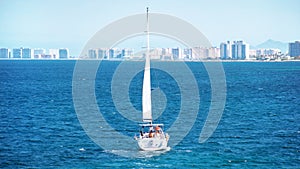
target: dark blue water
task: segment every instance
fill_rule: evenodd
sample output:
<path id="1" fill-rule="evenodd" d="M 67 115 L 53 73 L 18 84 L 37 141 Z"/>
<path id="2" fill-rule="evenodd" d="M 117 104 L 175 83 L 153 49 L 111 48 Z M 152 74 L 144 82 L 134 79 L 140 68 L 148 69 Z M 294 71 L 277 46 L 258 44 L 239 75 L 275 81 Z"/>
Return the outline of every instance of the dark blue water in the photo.
<path id="1" fill-rule="evenodd" d="M 75 61 L 19 61 L 5 60 L 0 62 L 0 168 L 7 168 L 299 168 L 300 164 L 300 75 L 300 62 L 248 63 L 223 63 L 224 70 L 226 75 L 227 97 L 225 109 L 219 125 L 213 135 L 203 145 L 198 142 L 200 132 L 204 124 L 210 105 L 210 83 L 208 75 L 202 63 L 187 63 L 197 80 L 200 98 L 200 109 L 195 124 L 187 136 L 176 146 L 169 151 L 156 156 L 151 156 L 144 158 L 126 158 L 107 152 L 91 140 L 81 127 L 74 108 L 72 97 L 72 80 Z M 97 74 L 95 91 L 99 107 L 104 116 L 116 130 L 128 136 L 133 136 L 136 132 L 136 124 L 121 116 L 117 111 L 110 93 L 112 77 L 120 62 L 102 62 Z M 176 107 L 180 104 L 179 90 L 175 80 L 165 72 L 153 69 L 152 74 L 152 86 L 162 88 L 167 98 L 166 110 L 157 120 L 165 123 L 167 130 L 174 121 L 179 111 Z M 129 94 L 131 102 L 137 110 L 141 110 L 141 95 L 142 71 L 131 81 Z M 176 67 L 176 62 L 164 62 L 158 64 L 169 64 Z M 124 125 L 128 126 L 126 130 L 121 129 Z M 144 65 L 141 61 L 134 63 Z"/>

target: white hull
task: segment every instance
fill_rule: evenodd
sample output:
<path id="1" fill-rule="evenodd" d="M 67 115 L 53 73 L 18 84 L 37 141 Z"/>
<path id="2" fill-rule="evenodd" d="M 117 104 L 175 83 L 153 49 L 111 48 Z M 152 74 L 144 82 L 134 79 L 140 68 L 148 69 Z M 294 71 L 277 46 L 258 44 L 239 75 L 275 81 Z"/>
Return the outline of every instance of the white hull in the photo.
<path id="1" fill-rule="evenodd" d="M 165 150 L 169 148 L 167 146 L 168 142 L 166 138 L 163 139 L 159 138 L 138 138 L 137 141 L 139 146 L 141 150 L 148 151 L 154 151 Z"/>

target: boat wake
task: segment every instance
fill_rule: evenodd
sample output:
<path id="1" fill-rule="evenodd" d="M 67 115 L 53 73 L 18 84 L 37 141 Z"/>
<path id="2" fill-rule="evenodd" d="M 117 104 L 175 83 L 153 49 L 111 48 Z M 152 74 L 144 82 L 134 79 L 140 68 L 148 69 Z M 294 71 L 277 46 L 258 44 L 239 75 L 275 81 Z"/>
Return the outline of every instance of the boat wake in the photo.
<path id="1" fill-rule="evenodd" d="M 171 150 L 171 147 L 167 147 L 166 149 L 157 151 L 147 151 L 141 150 L 137 152 L 139 153 L 137 153 L 139 158 L 149 158 L 162 155 L 163 154 Z"/>
<path id="2" fill-rule="evenodd" d="M 119 155 L 124 157 L 133 158 L 131 157 L 138 158 L 149 158 L 162 155 L 171 150 L 171 147 L 167 147 L 166 149 L 157 151 L 152 151 L 136 150 L 106 150 L 103 152 L 110 153 L 111 153 Z"/>

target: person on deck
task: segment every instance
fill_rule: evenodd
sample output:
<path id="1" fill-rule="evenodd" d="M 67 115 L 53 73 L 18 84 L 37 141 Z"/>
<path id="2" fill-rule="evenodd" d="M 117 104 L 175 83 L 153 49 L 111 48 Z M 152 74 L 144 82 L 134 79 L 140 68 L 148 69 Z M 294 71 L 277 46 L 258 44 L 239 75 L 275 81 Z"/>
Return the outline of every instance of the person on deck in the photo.
<path id="1" fill-rule="evenodd" d="M 151 129 L 149 133 L 149 138 L 152 138 L 153 137 L 153 133 Z"/>

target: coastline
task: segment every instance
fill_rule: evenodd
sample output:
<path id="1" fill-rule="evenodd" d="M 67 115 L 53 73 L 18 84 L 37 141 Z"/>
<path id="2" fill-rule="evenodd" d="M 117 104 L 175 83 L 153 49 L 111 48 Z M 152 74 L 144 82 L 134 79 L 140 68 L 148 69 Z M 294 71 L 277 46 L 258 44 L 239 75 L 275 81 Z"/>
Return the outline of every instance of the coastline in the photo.
<path id="1" fill-rule="evenodd" d="M 76 58 L 64 59 L 31 59 L 13 58 L 0 58 L 0 61 L 121 61 L 144 62 L 144 60 L 142 59 L 80 59 Z M 300 62 L 300 58 L 299 60 L 223 60 L 215 59 L 217 60 L 212 59 L 210 60 L 206 59 L 200 60 L 202 59 L 196 60 L 162 60 L 154 59 L 151 61 L 156 62 L 256 62 L 254 63 L 261 62 Z"/>

